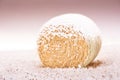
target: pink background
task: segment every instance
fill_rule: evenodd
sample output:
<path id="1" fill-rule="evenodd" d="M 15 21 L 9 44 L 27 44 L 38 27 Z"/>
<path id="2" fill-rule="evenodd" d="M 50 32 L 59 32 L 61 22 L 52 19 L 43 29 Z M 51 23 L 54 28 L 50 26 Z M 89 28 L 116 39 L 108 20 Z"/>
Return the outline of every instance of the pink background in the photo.
<path id="1" fill-rule="evenodd" d="M 79 13 L 85 15 L 89 17 L 96 22 L 96 23 L 101 30 L 102 34 L 103 41 L 103 45 L 118 44 L 120 44 L 120 0 L 0 0 L 0 51 L 12 50 L 35 49 L 36 47 L 36 42 L 39 30 L 41 26 L 41 25 L 51 18 L 58 15 L 68 13 Z"/>

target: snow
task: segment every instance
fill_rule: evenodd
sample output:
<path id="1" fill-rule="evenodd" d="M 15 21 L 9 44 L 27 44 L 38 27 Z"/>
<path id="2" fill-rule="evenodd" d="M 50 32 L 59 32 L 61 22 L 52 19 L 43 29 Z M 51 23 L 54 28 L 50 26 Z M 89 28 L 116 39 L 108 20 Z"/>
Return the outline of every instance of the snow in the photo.
<path id="1" fill-rule="evenodd" d="M 95 60 L 86 68 L 52 68 L 42 67 L 38 56 L 37 51 L 33 50 L 23 51 L 6 51 L 0 52 L 0 80 L 119 80 L 120 78 L 120 57 L 119 59 L 120 53 L 120 45 L 106 45 L 108 46 L 103 46 L 99 54 Z"/>

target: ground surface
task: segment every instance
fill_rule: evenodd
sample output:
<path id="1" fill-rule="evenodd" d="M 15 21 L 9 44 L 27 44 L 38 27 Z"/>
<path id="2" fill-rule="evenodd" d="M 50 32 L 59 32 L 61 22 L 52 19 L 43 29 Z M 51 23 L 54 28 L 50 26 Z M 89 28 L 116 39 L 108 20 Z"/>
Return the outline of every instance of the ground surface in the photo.
<path id="1" fill-rule="evenodd" d="M 13 51 L 5 52 L 7 51 L 0 52 L 0 80 L 120 80 L 120 45 L 110 45 L 106 46 L 103 46 L 99 54 L 94 62 L 90 64 L 87 68 L 63 68 L 65 69 L 59 68 L 52 69 L 50 68 L 45 68 L 41 66 L 39 58 L 36 51 Z"/>

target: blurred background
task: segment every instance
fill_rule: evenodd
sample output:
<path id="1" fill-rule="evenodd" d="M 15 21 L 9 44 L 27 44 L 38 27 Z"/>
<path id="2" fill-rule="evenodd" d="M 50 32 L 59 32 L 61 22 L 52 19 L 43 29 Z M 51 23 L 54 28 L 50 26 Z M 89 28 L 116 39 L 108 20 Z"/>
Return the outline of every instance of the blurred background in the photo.
<path id="1" fill-rule="evenodd" d="M 55 16 L 67 13 L 77 13 L 85 15 L 93 20 L 98 26 L 101 29 L 103 41 L 103 45 L 120 44 L 120 0 L 0 0 L 0 51 L 20 50 L 29 50 L 36 49 L 36 42 L 38 34 L 39 31 L 42 24 L 43 24 L 51 18 Z"/>

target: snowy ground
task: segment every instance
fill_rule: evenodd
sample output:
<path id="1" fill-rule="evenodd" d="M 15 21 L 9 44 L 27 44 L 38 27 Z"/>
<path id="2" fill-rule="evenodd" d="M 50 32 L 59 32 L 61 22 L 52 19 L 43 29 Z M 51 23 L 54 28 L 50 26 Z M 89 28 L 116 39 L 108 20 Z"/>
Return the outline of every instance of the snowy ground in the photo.
<path id="1" fill-rule="evenodd" d="M 36 51 L 4 51 L 0 52 L 0 80 L 120 80 L 120 45 L 109 45 L 107 46 L 103 46 L 99 54 L 94 62 L 90 64 L 87 68 L 54 68 L 56 69 L 46 68 L 41 66 L 39 58 Z"/>

